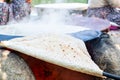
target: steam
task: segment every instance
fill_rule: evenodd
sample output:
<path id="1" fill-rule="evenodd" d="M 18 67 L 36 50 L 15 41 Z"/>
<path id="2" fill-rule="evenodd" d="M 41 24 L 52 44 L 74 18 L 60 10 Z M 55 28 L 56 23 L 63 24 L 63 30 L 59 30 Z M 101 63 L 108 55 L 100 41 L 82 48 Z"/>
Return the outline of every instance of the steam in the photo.
<path id="1" fill-rule="evenodd" d="M 47 8 L 41 17 L 41 21 L 49 24 L 57 24 L 55 25 L 65 24 L 68 19 L 70 19 L 69 14 L 70 16 L 69 11 L 63 10 L 48 10 Z"/>
<path id="2" fill-rule="evenodd" d="M 28 17 L 21 21 L 22 22 L 16 23 L 9 23 L 8 25 L 2 26 L 0 28 L 0 34 L 4 34 L 17 35 L 24 35 L 22 36 L 31 35 L 35 35 L 41 33 L 59 33 L 63 34 L 75 32 L 84 30 L 88 30 L 88 28 L 81 28 L 80 26 L 78 27 L 79 26 L 66 25 L 65 23 L 71 19 L 69 10 L 65 10 L 49 9 L 50 8 L 46 9 L 38 15 L 37 12 L 37 10 L 35 9 L 33 9 L 31 14 L 29 18 Z M 55 2 L 61 2 L 65 0 L 63 0 L 58 0 Z"/>

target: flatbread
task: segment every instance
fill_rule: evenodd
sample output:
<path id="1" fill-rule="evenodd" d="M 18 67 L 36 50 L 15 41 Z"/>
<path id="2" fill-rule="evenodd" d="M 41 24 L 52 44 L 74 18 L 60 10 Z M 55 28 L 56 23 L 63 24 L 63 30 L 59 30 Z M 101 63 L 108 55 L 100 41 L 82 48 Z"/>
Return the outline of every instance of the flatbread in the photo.
<path id="1" fill-rule="evenodd" d="M 75 38 L 68 35 L 58 34 L 49 34 L 45 33 L 47 34 L 38 34 L 40 35 L 26 37 L 13 39 L 8 41 L 2 41 L 1 44 L 3 46 L 20 52 L 31 56 L 47 62 L 55 64 L 59 66 L 60 66 L 76 71 L 92 75 L 100 77 L 104 77 L 102 75 L 103 71 L 99 69 L 99 68 L 92 60 L 90 56 L 87 51 L 87 50 L 83 41 Z"/>

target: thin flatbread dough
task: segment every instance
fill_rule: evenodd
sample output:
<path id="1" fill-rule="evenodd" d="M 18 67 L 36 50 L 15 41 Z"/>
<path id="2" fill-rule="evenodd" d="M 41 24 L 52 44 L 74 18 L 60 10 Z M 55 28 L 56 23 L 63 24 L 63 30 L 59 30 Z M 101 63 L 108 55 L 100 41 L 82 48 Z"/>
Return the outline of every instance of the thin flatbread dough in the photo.
<path id="1" fill-rule="evenodd" d="M 68 35 L 58 34 L 52 34 L 48 33 L 50 34 L 41 34 L 33 36 L 24 37 L 22 38 L 18 38 L 7 41 L 2 41 L 1 44 L 3 46 L 20 52 L 31 56 L 47 62 L 55 64 L 59 66 L 60 66 L 76 71 L 100 77 L 104 77 L 102 75 L 103 71 L 94 63 L 88 53 L 84 43 L 83 41 L 75 38 Z"/>

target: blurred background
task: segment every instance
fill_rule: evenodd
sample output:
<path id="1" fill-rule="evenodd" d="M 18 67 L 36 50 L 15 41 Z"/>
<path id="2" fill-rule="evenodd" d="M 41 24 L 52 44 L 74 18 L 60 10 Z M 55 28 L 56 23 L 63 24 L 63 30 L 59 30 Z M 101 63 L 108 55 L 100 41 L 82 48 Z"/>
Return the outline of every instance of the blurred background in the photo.
<path id="1" fill-rule="evenodd" d="M 87 3 L 88 0 L 32 0 L 32 3 L 33 5 L 43 3 L 49 3 L 62 2 L 70 2 L 68 3 L 74 2 Z"/>

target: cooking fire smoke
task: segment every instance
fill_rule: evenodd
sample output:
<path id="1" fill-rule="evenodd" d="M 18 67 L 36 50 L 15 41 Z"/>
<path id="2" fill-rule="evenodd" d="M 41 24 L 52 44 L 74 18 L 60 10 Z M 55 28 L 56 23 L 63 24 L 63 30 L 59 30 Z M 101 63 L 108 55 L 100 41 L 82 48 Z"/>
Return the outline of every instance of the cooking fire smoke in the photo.
<path id="1" fill-rule="evenodd" d="M 55 8 L 57 9 L 49 9 L 51 8 L 43 9 L 43 10 L 38 16 L 37 11 L 34 7 L 32 10 L 32 12 L 29 18 L 25 18 L 25 19 L 18 23 L 11 23 L 7 25 L 3 26 L 0 27 L 0 34 L 4 34 L 19 35 L 24 35 L 22 36 L 29 35 L 33 35 L 41 33 L 52 33 L 50 32 L 55 33 L 69 33 L 78 31 L 82 30 L 78 27 L 74 27 L 69 25 L 65 25 L 66 22 L 70 20 L 70 15 L 69 10 L 61 9 Z M 56 2 L 62 2 L 65 0 L 56 0 Z"/>

